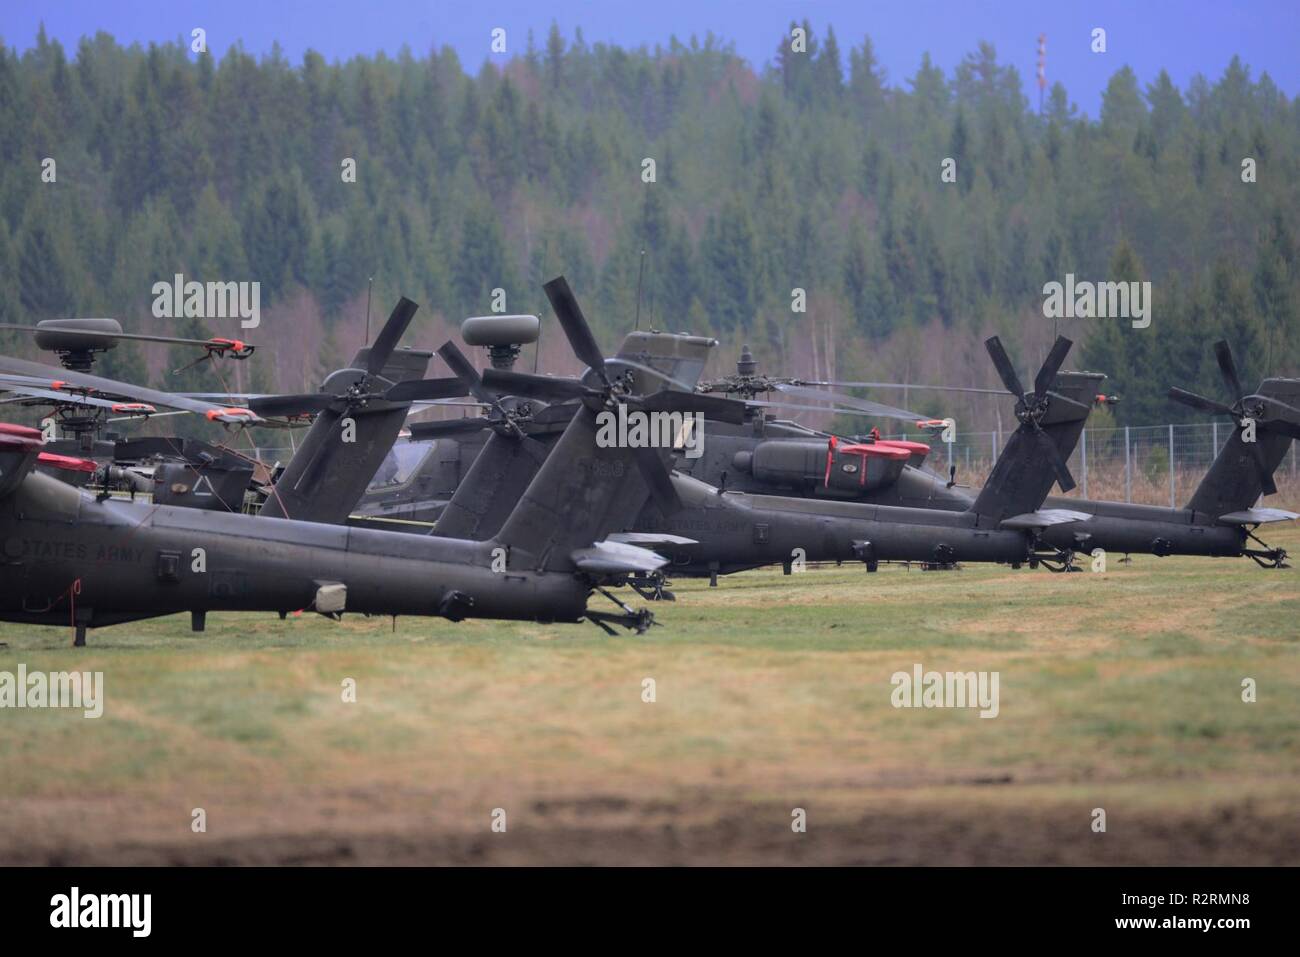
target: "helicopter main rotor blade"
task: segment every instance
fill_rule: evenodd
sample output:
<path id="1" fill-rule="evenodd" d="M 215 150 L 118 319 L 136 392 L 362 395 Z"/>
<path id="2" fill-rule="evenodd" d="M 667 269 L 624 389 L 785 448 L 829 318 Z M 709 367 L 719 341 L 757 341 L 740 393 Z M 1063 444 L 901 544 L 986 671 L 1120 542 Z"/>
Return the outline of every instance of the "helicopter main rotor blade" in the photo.
<path id="1" fill-rule="evenodd" d="M 249 393 L 227 392 L 175 392 L 174 395 L 192 399 L 200 399 L 239 400 L 246 401 L 255 398 L 262 398 L 276 395 L 272 393 Z"/>
<path id="2" fill-rule="evenodd" d="M 413 423 L 409 426 L 412 438 L 419 439 L 429 439 L 455 435 L 461 435 L 484 430 L 490 428 L 493 424 L 493 420 L 481 417 L 469 417 L 442 421 Z"/>
<path id="3" fill-rule="evenodd" d="M 531 374 L 493 369 L 489 369 L 484 372 L 483 385 L 499 394 L 547 400 L 563 400 L 586 397 L 594 392 L 578 379 Z"/>
<path id="4" fill-rule="evenodd" d="M 467 384 L 458 377 L 413 380 L 405 380 L 396 384 L 382 394 L 385 401 L 400 403 L 462 397 L 469 394 Z"/>
<path id="5" fill-rule="evenodd" d="M 782 384 L 776 386 L 778 391 L 795 397 L 816 401 L 832 402 L 870 415 L 909 421 L 915 421 L 926 417 L 910 411 L 854 397 L 812 389 Z"/>
<path id="6" fill-rule="evenodd" d="M 997 336 L 992 336 L 985 343 L 987 352 L 992 360 L 1001 380 L 1010 392 L 1017 398 L 1024 400 L 1025 392 L 1015 371 L 1014 366 Z"/>
<path id="7" fill-rule="evenodd" d="M 1005 394 L 1004 390 L 969 387 L 940 386 L 889 382 L 817 381 L 800 380 L 803 385 L 815 387 L 848 388 L 889 388 L 905 390 L 932 391 L 996 395 L 1000 396 Z"/>
<path id="8" fill-rule="evenodd" d="M 417 304 L 402 296 L 370 348 L 367 358 L 366 371 L 373 376 L 382 372 L 398 343 L 406 331 L 415 313 L 419 308 Z"/>
<path id="9" fill-rule="evenodd" d="M 1230 407 L 1222 403 L 1176 387 L 1170 387 L 1168 397 L 1176 401 L 1202 411 L 1214 414 L 1233 415 Z"/>
<path id="10" fill-rule="evenodd" d="M 728 399 L 696 393 L 665 390 L 653 393 L 637 403 L 638 407 L 647 411 L 668 412 L 702 413 L 706 419 L 734 424 L 743 424 L 745 420 L 745 402 L 737 400 Z"/>
<path id="11" fill-rule="evenodd" d="M 30 401 L 34 399 L 44 399 L 62 406 L 81 406 L 119 410 L 122 404 L 101 398 L 74 393 L 72 394 L 24 386 L 13 385 L 6 387 L 6 390 L 18 394 L 0 399 L 0 403 L 6 404 Z"/>
<path id="12" fill-rule="evenodd" d="M 0 356 L 0 371 L 41 379 L 44 386 L 70 386 L 112 396 L 116 395 L 157 406 L 162 406 L 201 414 L 210 420 L 225 423 L 241 423 L 252 424 L 261 420 L 248 409 L 223 407 L 173 394 L 125 383 L 86 373 L 57 368 L 6 356 Z"/>
<path id="13" fill-rule="evenodd" d="M 757 400 L 745 400 L 746 406 L 780 409 L 788 409 L 821 413 L 829 413 L 859 418 L 879 418 L 874 413 L 870 413 L 859 410 L 837 407 L 815 406 L 783 401 Z"/>
<path id="14" fill-rule="evenodd" d="M 585 363 L 608 385 L 609 380 L 606 371 L 604 358 L 576 299 L 565 278 L 561 275 L 546 283 L 543 288 L 576 356 Z"/>
<path id="15" fill-rule="evenodd" d="M 335 397 L 321 393 L 306 393 L 302 394 L 270 395 L 247 399 L 247 407 L 265 417 L 289 417 L 321 413 L 339 401 Z"/>
<path id="16" fill-rule="evenodd" d="M 472 399 L 468 401 L 446 400 L 433 400 L 412 402 L 407 412 L 407 416 L 411 417 L 434 408 L 464 408 L 481 409 L 484 404 Z"/>
<path id="17" fill-rule="evenodd" d="M 0 384 L 5 384 L 12 383 L 20 385 L 40 388 L 50 385 L 50 380 L 48 376 L 40 376 L 0 373 Z M 53 367 L 43 367 L 48 369 L 54 371 Z"/>
<path id="18" fill-rule="evenodd" d="M 150 413 L 146 415 L 142 413 L 128 414 L 106 418 L 105 422 L 132 421 L 141 417 L 150 418 L 159 418 L 171 416 L 188 415 L 195 414 L 186 410 Z M 278 428 L 285 427 L 280 423 L 267 421 L 257 423 L 259 427 Z"/>
<path id="19" fill-rule="evenodd" d="M 43 334 L 56 335 L 61 338 L 105 339 L 159 343 L 200 347 L 214 347 L 224 343 L 214 339 L 207 340 L 159 335 L 80 329 L 72 327 L 45 328 L 13 323 L 0 323 L 0 329 L 24 331 L 34 334 Z M 254 348 L 250 345 L 241 343 L 250 355 Z M 226 340 L 226 344 L 233 344 L 235 340 Z"/>
<path id="20" fill-rule="evenodd" d="M 477 370 L 454 342 L 448 341 L 437 349 L 437 353 L 443 360 L 472 396 L 484 404 L 495 408 L 497 404 L 497 396 L 487 389 Z"/>

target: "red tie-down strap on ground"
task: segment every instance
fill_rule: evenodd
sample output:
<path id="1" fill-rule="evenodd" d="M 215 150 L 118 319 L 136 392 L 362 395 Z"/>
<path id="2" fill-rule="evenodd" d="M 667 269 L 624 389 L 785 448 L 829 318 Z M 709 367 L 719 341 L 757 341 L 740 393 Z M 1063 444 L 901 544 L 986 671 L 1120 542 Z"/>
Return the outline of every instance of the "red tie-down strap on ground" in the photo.
<path id="1" fill-rule="evenodd" d="M 68 591 L 70 604 L 70 625 L 75 633 L 75 596 L 80 594 L 82 586 L 81 578 L 77 578 L 69 587 Z"/>
<path id="2" fill-rule="evenodd" d="M 76 578 L 65 591 L 54 603 L 56 606 L 58 601 L 62 601 L 66 596 L 70 605 L 70 624 L 75 633 L 76 624 L 75 621 L 75 596 L 81 593 L 82 586 L 82 582 L 81 578 Z"/>

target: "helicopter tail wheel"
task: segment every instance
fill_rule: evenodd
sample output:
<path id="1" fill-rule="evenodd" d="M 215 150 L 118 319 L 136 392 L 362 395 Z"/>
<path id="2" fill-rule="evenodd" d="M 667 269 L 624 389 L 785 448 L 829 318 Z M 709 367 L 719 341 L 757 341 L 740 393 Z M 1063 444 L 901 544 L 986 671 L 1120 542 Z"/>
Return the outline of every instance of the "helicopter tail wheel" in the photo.
<path id="1" fill-rule="evenodd" d="M 1243 548 L 1243 553 L 1249 557 L 1261 567 L 1285 569 L 1291 567 L 1286 561 L 1288 554 L 1285 549 L 1278 547 L 1271 547 L 1256 535 L 1253 529 L 1245 533 L 1250 539 L 1262 546 L 1262 549 Z"/>

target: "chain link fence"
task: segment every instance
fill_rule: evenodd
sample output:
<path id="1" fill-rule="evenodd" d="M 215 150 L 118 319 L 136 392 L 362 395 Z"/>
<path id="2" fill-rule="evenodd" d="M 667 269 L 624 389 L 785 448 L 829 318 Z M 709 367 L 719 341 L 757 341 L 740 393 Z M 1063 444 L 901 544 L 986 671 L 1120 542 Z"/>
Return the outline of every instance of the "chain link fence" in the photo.
<path id="1" fill-rule="evenodd" d="M 1078 487 L 1070 494 L 1076 497 L 1179 507 L 1187 502 L 1220 449 L 1234 431 L 1232 423 L 1211 423 L 1086 429 L 1068 463 Z M 935 472 L 946 473 L 949 465 L 957 465 L 957 480 L 961 485 L 981 486 L 1010 432 L 957 432 L 952 443 L 944 443 L 939 436 L 909 433 L 887 436 L 926 442 L 933 448 L 928 462 Z M 1268 502 L 1283 507 L 1300 503 L 1300 465 L 1295 442 L 1273 476 L 1280 492 Z"/>

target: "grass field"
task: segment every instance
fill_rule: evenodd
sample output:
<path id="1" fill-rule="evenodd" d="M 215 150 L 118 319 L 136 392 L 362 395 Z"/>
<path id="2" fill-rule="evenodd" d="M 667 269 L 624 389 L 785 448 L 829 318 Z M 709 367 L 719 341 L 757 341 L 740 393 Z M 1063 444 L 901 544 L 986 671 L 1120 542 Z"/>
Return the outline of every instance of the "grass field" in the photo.
<path id="1" fill-rule="evenodd" d="M 1263 571 L 1248 561 L 1137 557 L 1127 566 L 1112 558 L 1108 572 L 1065 575 L 972 566 L 953 572 L 825 567 L 787 578 L 778 570 L 676 585 L 678 602 L 656 606 L 662 626 L 644 636 L 608 638 L 592 627 L 383 619 L 213 615 L 201 636 L 179 617 L 91 632 L 89 649 L 72 650 L 68 631 L 0 625 L 0 669 L 104 671 L 106 708 L 97 721 L 66 711 L 0 710 L 0 863 L 1132 863 L 1297 864 L 1300 855 L 1300 570 Z M 892 708 L 890 676 L 916 663 L 928 670 L 999 672 L 1000 713 Z M 1300 529 L 1287 525 L 1264 536 L 1300 555 Z M 1258 702 L 1242 702 L 1242 679 L 1257 681 Z M 793 809 L 806 809 L 807 833 L 791 830 Z M 206 833 L 191 830 L 194 808 L 206 811 Z M 506 832 L 490 829 L 496 807 L 506 811 Z M 347 678 L 356 680 L 356 703 L 341 700 Z M 1106 831 L 1093 832 L 1094 808 L 1105 809 Z M 641 700 L 645 678 L 655 679 L 655 702 Z"/>

